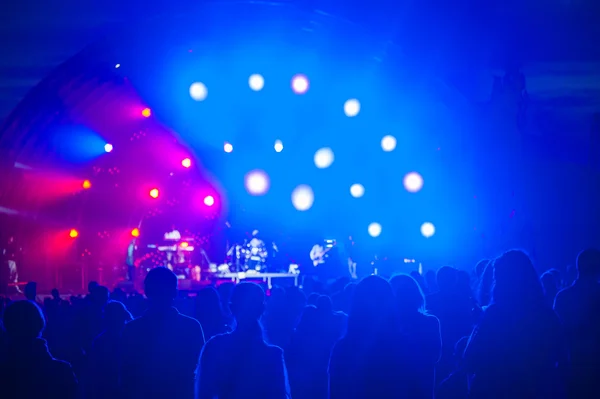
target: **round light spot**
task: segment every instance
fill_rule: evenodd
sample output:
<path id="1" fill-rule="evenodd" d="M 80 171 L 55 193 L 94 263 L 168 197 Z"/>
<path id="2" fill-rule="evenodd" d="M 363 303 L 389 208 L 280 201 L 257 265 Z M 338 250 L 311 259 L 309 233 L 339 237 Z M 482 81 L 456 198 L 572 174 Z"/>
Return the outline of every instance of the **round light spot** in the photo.
<path id="1" fill-rule="evenodd" d="M 432 237 L 435 233 L 435 226 L 430 222 L 426 222 L 422 224 L 420 229 L 421 233 L 424 237 L 428 238 Z"/>
<path id="2" fill-rule="evenodd" d="M 377 237 L 381 234 L 382 228 L 380 224 L 375 222 L 372 223 L 368 225 L 368 232 L 371 237 Z"/>
<path id="3" fill-rule="evenodd" d="M 249 77 L 249 87 L 254 91 L 259 91 L 263 89 L 264 85 L 264 79 L 262 75 L 258 74 L 254 74 Z"/>
<path id="4" fill-rule="evenodd" d="M 257 196 L 266 194 L 269 188 L 270 184 L 269 177 L 264 171 L 260 170 L 255 170 L 246 174 L 245 179 L 245 187 L 249 194 Z"/>
<path id="5" fill-rule="evenodd" d="M 403 184 L 405 188 L 408 192 L 415 193 L 421 190 L 423 186 L 424 182 L 422 177 L 419 173 L 415 172 L 410 172 L 405 175 L 403 180 Z"/>
<path id="6" fill-rule="evenodd" d="M 223 147 L 225 152 L 227 153 L 231 153 L 233 150 L 233 145 L 231 143 L 227 142 L 225 142 Z"/>
<path id="7" fill-rule="evenodd" d="M 397 142 L 396 138 L 391 135 L 387 135 L 382 138 L 381 142 L 381 146 L 384 152 L 390 152 L 392 151 L 396 148 Z"/>
<path id="8" fill-rule="evenodd" d="M 318 149 L 314 155 L 314 162 L 317 168 L 323 169 L 329 167 L 333 163 L 334 159 L 334 154 L 331 148 L 325 147 L 325 148 Z"/>
<path id="9" fill-rule="evenodd" d="M 104 148 L 105 152 L 109 153 L 112 152 L 113 148 L 113 145 L 109 143 L 108 143 L 106 144 L 105 144 Z"/>
<path id="10" fill-rule="evenodd" d="M 350 191 L 351 195 L 355 198 L 359 198 L 363 196 L 365 190 L 363 185 L 359 184 L 354 184 L 350 187 Z"/>
<path id="11" fill-rule="evenodd" d="M 357 116 L 360 111 L 360 102 L 356 99 L 350 99 L 345 102 L 344 107 L 344 113 L 349 117 L 353 117 Z"/>
<path id="12" fill-rule="evenodd" d="M 204 198 L 204 203 L 205 205 L 210 207 L 214 205 L 215 204 L 215 200 L 214 197 L 209 195 Z"/>
<path id="13" fill-rule="evenodd" d="M 274 148 L 277 153 L 278 151 L 278 153 L 282 151 L 284 147 L 283 148 L 283 144 L 281 140 L 276 140 L 274 144 Z"/>
<path id="14" fill-rule="evenodd" d="M 201 82 L 196 82 L 191 84 L 189 89 L 189 93 L 192 99 L 196 101 L 202 101 L 206 99 L 208 94 L 208 91 L 206 86 Z"/>
<path id="15" fill-rule="evenodd" d="M 291 86 L 293 91 L 297 94 L 302 94 L 306 93 L 309 87 L 309 83 L 308 79 L 305 75 L 299 74 L 295 75 L 292 79 Z"/>
<path id="16" fill-rule="evenodd" d="M 292 203 L 295 208 L 300 211 L 306 211 L 311 208 L 314 202 L 314 195 L 313 191 L 310 186 L 306 185 L 299 185 L 293 190 L 292 195 Z"/>

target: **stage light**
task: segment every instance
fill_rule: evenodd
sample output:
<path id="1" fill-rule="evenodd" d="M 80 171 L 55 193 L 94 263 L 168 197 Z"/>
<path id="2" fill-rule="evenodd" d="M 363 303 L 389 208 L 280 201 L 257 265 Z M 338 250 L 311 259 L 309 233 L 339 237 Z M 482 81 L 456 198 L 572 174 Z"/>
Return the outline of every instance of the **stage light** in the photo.
<path id="1" fill-rule="evenodd" d="M 311 208 L 314 202 L 314 195 L 313 191 L 310 186 L 306 185 L 299 185 L 293 190 L 292 195 L 292 201 L 293 205 L 297 210 L 302 211 L 306 211 Z"/>
<path id="2" fill-rule="evenodd" d="M 421 230 L 421 234 L 426 238 L 428 238 L 432 237 L 435 233 L 435 226 L 430 222 L 426 222 L 424 223 L 423 223 L 420 229 Z"/>
<path id="3" fill-rule="evenodd" d="M 196 101 L 203 101 L 207 98 L 208 92 L 207 87 L 201 82 L 196 82 L 191 84 L 189 89 L 189 93 L 192 99 Z"/>
<path id="4" fill-rule="evenodd" d="M 69 237 L 71 238 L 75 238 L 78 237 L 78 233 L 79 234 L 77 230 L 75 229 L 71 229 L 69 233 Z"/>
<path id="5" fill-rule="evenodd" d="M 317 168 L 323 169 L 329 167 L 333 163 L 334 159 L 334 153 L 330 148 L 326 147 L 320 149 L 315 153 L 314 158 L 314 162 Z"/>
<path id="6" fill-rule="evenodd" d="M 108 143 L 106 144 L 105 144 L 104 148 L 105 152 L 109 153 L 112 152 L 113 149 L 113 145 Z"/>
<path id="7" fill-rule="evenodd" d="M 133 237 L 139 237 L 140 235 L 140 230 L 138 228 L 134 228 L 133 230 L 132 228 L 131 235 Z"/>
<path id="8" fill-rule="evenodd" d="M 415 172 L 411 172 L 406 174 L 403 180 L 403 184 L 405 188 L 408 192 L 415 193 L 421 190 L 423 186 L 424 182 L 422 177 L 419 173 Z"/>
<path id="9" fill-rule="evenodd" d="M 371 237 L 376 237 L 380 236 L 382 229 L 381 225 L 378 223 L 374 222 L 374 223 L 369 224 L 368 228 L 368 232 Z"/>
<path id="10" fill-rule="evenodd" d="M 281 140 L 276 140 L 274 144 L 274 148 L 277 153 L 278 151 L 278 153 L 282 151 L 284 147 L 283 148 L 283 144 Z"/>
<path id="11" fill-rule="evenodd" d="M 144 108 L 142 111 L 142 116 L 146 117 L 147 118 L 151 116 L 152 114 L 152 112 L 150 108 Z"/>
<path id="12" fill-rule="evenodd" d="M 116 69 L 120 68 L 121 64 L 117 63 L 115 66 Z"/>
<path id="13" fill-rule="evenodd" d="M 224 151 L 227 153 L 231 153 L 233 150 L 233 146 L 229 142 L 225 142 L 224 145 Z"/>
<path id="14" fill-rule="evenodd" d="M 255 91 L 259 91 L 263 89 L 264 85 L 264 79 L 262 75 L 258 74 L 254 74 L 249 77 L 249 81 L 248 82 L 251 89 Z"/>
<path id="15" fill-rule="evenodd" d="M 153 189 L 151 189 L 149 193 L 150 197 L 154 198 L 154 199 L 158 198 L 159 194 L 159 190 L 155 188 Z"/>
<path id="16" fill-rule="evenodd" d="M 365 190 L 363 185 L 359 184 L 353 184 L 350 188 L 350 192 L 353 198 L 359 198 L 363 196 Z"/>
<path id="17" fill-rule="evenodd" d="M 87 189 L 91 188 L 91 182 L 88 180 L 84 180 L 82 184 L 83 189 Z"/>
<path id="18" fill-rule="evenodd" d="M 390 152 L 392 151 L 396 148 L 397 142 L 396 138 L 391 135 L 387 135 L 382 138 L 381 142 L 381 146 L 384 152 Z"/>
<path id="19" fill-rule="evenodd" d="M 204 203 L 205 205 L 210 207 L 214 205 L 215 201 L 214 197 L 212 196 L 206 196 L 204 199 Z"/>
<path id="20" fill-rule="evenodd" d="M 291 86 L 293 91 L 297 94 L 302 94 L 306 93 L 309 87 L 309 83 L 308 79 L 305 75 L 299 74 L 295 75 L 292 79 Z"/>
<path id="21" fill-rule="evenodd" d="M 191 160 L 190 158 L 187 158 L 183 159 L 181 163 L 183 167 L 188 168 L 191 166 Z"/>
<path id="22" fill-rule="evenodd" d="M 345 102 L 344 107 L 344 113 L 349 117 L 353 117 L 357 115 L 360 111 L 360 102 L 356 99 L 350 99 Z"/>
<path id="23" fill-rule="evenodd" d="M 245 186 L 248 193 L 255 196 L 264 195 L 268 191 L 270 183 L 267 175 L 264 171 L 260 170 L 254 170 L 245 175 Z"/>

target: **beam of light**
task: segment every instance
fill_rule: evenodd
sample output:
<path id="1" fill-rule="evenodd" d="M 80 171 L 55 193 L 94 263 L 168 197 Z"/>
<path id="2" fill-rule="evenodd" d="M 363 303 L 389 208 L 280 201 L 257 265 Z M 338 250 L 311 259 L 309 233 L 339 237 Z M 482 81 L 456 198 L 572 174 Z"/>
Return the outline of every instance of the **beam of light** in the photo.
<path id="1" fill-rule="evenodd" d="M 277 153 L 278 151 L 278 153 L 282 151 L 284 147 L 283 148 L 283 144 L 281 140 L 276 140 L 274 144 L 274 148 Z"/>
<path id="2" fill-rule="evenodd" d="M 191 98 L 196 101 L 203 101 L 207 98 L 208 92 L 208 90 L 205 84 L 201 82 L 195 82 L 190 85 L 189 89 L 189 93 Z"/>
<path id="3" fill-rule="evenodd" d="M 255 196 L 265 195 L 269 189 L 270 183 L 268 175 L 264 171 L 260 170 L 254 170 L 246 174 L 245 179 L 245 186 L 248 193 Z"/>
<path id="4" fill-rule="evenodd" d="M 314 202 L 314 195 L 313 191 L 311 187 L 307 185 L 299 185 L 293 190 L 292 195 L 292 203 L 295 208 L 299 211 L 305 211 L 309 210 L 312 206 Z"/>
<path id="5" fill-rule="evenodd" d="M 387 135 L 382 138 L 381 142 L 381 146 L 384 152 L 390 152 L 392 151 L 396 148 L 397 142 L 396 138 L 391 135 Z"/>
<path id="6" fill-rule="evenodd" d="M 159 190 L 156 188 L 152 188 L 149 193 L 150 197 L 155 199 L 158 198 L 159 194 Z"/>
<path id="7" fill-rule="evenodd" d="M 231 153 L 233 150 L 233 145 L 228 142 L 225 142 L 223 147 L 225 152 L 227 153 Z"/>
<path id="8" fill-rule="evenodd" d="M 132 228 L 131 235 L 133 237 L 139 237 L 140 235 L 140 230 L 138 228 L 134 228 L 133 230 Z"/>
<path id="9" fill-rule="evenodd" d="M 331 148 L 325 147 L 325 148 L 318 149 L 314 155 L 314 162 L 316 167 L 320 169 L 324 169 L 330 167 L 334 160 L 334 154 Z"/>
<path id="10" fill-rule="evenodd" d="M 406 190 L 411 193 L 415 193 L 421 190 L 423 186 L 424 182 L 422 177 L 419 173 L 415 172 L 410 172 L 405 175 L 403 180 L 403 184 Z"/>
<path id="11" fill-rule="evenodd" d="M 368 225 L 368 232 L 371 237 L 376 237 L 380 236 L 382 229 L 381 225 L 378 223 L 374 222 Z"/>
<path id="12" fill-rule="evenodd" d="M 191 160 L 190 158 L 186 158 L 184 159 L 183 159 L 181 163 L 183 167 L 188 168 L 192 167 L 191 166 Z"/>
<path id="13" fill-rule="evenodd" d="M 77 230 L 75 229 L 71 229 L 69 232 L 69 237 L 75 239 L 73 238 L 77 238 L 79 234 Z"/>
<path id="14" fill-rule="evenodd" d="M 308 78 L 304 75 L 300 74 L 297 74 L 292 78 L 291 85 L 293 91 L 297 94 L 305 94 L 307 91 L 309 87 L 309 82 Z"/>
<path id="15" fill-rule="evenodd" d="M 106 153 L 107 145 L 107 140 L 99 134 L 87 127 L 78 125 L 62 125 L 54 131 L 50 132 L 52 143 L 52 151 L 64 161 L 78 163 L 87 162 L 100 156 Z"/>
<path id="16" fill-rule="evenodd" d="M 428 238 L 432 237 L 435 233 L 435 226 L 430 222 L 426 222 L 421 225 L 421 226 L 420 230 L 422 235 L 426 238 Z"/>
<path id="17" fill-rule="evenodd" d="M 152 112 L 150 108 L 144 108 L 142 111 L 142 116 L 146 118 L 149 118 L 152 114 Z"/>
<path id="18" fill-rule="evenodd" d="M 108 143 L 104 145 L 104 151 L 107 153 L 109 153 L 113 151 L 113 145 L 109 143 Z"/>
<path id="19" fill-rule="evenodd" d="M 209 195 L 210 196 L 206 196 L 203 201 L 206 206 L 211 207 L 215 204 L 215 200 L 214 197 Z"/>
<path id="20" fill-rule="evenodd" d="M 344 111 L 345 115 L 349 117 L 353 117 L 357 116 L 360 111 L 361 105 L 360 107 L 360 102 L 356 99 L 350 99 L 345 102 L 344 107 Z"/>
<path id="21" fill-rule="evenodd" d="M 356 183 L 358 184 L 353 184 L 350 188 L 350 192 L 352 196 L 352 197 L 357 198 L 363 197 L 365 190 L 363 185 Z"/>
<path id="22" fill-rule="evenodd" d="M 249 77 L 249 87 L 254 91 L 259 91 L 263 89 L 264 85 L 264 79 L 262 75 L 258 74 L 254 74 Z"/>

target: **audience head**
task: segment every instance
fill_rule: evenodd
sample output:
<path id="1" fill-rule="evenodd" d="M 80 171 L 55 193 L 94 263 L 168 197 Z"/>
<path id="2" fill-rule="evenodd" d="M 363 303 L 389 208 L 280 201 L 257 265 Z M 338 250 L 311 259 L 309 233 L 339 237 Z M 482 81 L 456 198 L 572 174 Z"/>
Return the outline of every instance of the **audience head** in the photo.
<path id="1" fill-rule="evenodd" d="M 440 292 L 449 292 L 453 291 L 456 287 L 457 277 L 457 269 L 449 266 L 444 266 L 438 269 L 436 276 L 438 288 Z"/>
<path id="2" fill-rule="evenodd" d="M 600 278 L 600 251 L 594 248 L 590 248 L 580 252 L 577 258 L 577 265 L 578 279 L 598 281 Z"/>
<path id="3" fill-rule="evenodd" d="M 425 300 L 424 295 L 419 285 L 415 279 L 409 275 L 401 274 L 393 277 L 390 281 L 392 289 L 396 298 L 396 303 L 400 312 L 403 314 L 407 314 L 421 312 L 425 312 Z"/>
<path id="4" fill-rule="evenodd" d="M 392 306 L 394 297 L 390 284 L 384 279 L 378 276 L 372 275 L 359 282 L 356 286 L 352 300 L 348 317 L 348 322 L 347 335 L 359 338 L 369 331 L 381 331 L 389 329 L 393 310 Z"/>
<path id="5" fill-rule="evenodd" d="M 330 297 L 325 295 L 320 295 L 317 300 L 317 309 L 318 309 L 320 313 L 331 314 L 333 311 L 333 303 Z"/>
<path id="6" fill-rule="evenodd" d="M 28 282 L 25 287 L 24 289 L 24 293 L 26 298 L 31 301 L 35 301 L 37 296 L 37 283 L 35 282 Z"/>
<path id="7" fill-rule="evenodd" d="M 40 337 L 45 327 L 45 319 L 41 310 L 37 304 L 32 301 L 25 300 L 14 302 L 7 306 L 4 312 L 3 320 L 4 326 L 9 338 L 13 341 L 29 341 Z"/>
<path id="8" fill-rule="evenodd" d="M 58 289 L 55 288 L 51 290 L 51 295 L 54 300 L 58 300 L 60 299 L 60 295 Z"/>
<path id="9" fill-rule="evenodd" d="M 232 313 L 236 319 L 238 325 L 258 321 L 263 314 L 265 302 L 265 295 L 263 289 L 257 284 L 247 282 L 243 282 L 235 286 L 232 293 L 230 306 Z"/>
<path id="10" fill-rule="evenodd" d="M 200 322 L 207 322 L 211 319 L 210 321 L 221 321 L 213 319 L 222 317 L 222 309 L 221 300 L 217 291 L 214 287 L 210 286 L 200 290 L 196 298 L 196 307 L 195 312 Z"/>
<path id="11" fill-rule="evenodd" d="M 308 305 L 312 305 L 316 307 L 317 305 L 320 294 L 315 292 L 312 292 L 308 297 L 307 299 L 307 303 Z"/>
<path id="12" fill-rule="evenodd" d="M 104 319 L 106 323 L 108 328 L 120 328 L 128 322 L 134 319 L 123 303 L 116 301 L 109 301 L 104 308 Z"/>
<path id="13" fill-rule="evenodd" d="M 92 303 L 98 307 L 102 307 L 106 305 L 109 300 L 110 296 L 110 292 L 107 287 L 98 285 L 94 287 L 90 293 L 90 298 Z"/>
<path id="14" fill-rule="evenodd" d="M 99 283 L 95 281 L 90 281 L 88 284 L 88 292 L 91 294 L 95 287 L 99 286 Z"/>
<path id="15" fill-rule="evenodd" d="M 511 307 L 515 310 L 523 308 L 537 307 L 545 303 L 545 298 L 543 290 L 536 271 L 529 256 L 521 250 L 508 250 L 493 261 L 494 275 L 494 285 L 492 291 L 493 302 L 499 304 Z"/>
<path id="16" fill-rule="evenodd" d="M 147 275 L 144 281 L 144 286 L 146 295 L 148 298 L 151 306 L 171 306 L 177 294 L 177 276 L 170 270 L 164 267 L 159 267 L 151 270 Z"/>
<path id="17" fill-rule="evenodd" d="M 485 269 L 490 262 L 490 260 L 488 259 L 483 259 L 478 262 L 477 263 L 475 267 L 475 274 L 478 279 L 480 279 L 482 276 L 485 270 Z"/>

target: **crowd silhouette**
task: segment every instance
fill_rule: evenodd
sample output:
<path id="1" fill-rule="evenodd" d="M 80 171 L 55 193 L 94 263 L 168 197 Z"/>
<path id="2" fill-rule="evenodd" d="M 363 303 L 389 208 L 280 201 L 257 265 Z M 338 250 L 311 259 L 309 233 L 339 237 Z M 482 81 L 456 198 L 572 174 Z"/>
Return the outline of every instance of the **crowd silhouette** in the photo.
<path id="1" fill-rule="evenodd" d="M 599 397 L 600 360 L 600 250 L 588 249 L 578 255 L 575 268 L 563 272 L 552 268 L 540 275 L 525 251 L 510 250 L 493 259 L 479 261 L 471 273 L 447 265 L 434 272 L 395 275 L 388 280 L 374 274 L 359 281 L 341 279 L 328 286 L 307 280 L 302 289 L 276 287 L 266 291 L 259 285 L 249 282 L 206 287 L 195 295 L 184 295 L 177 290 L 177 277 L 165 267 L 151 270 L 144 281 L 144 295 L 108 289 L 92 282 L 87 295 L 63 299 L 57 290 L 39 303 L 35 283 L 29 283 L 24 290 L 26 300 L 0 299 L 0 398 L 60 398 L 279 399 L 384 399 L 388 398 L 433 399 L 583 399 Z"/>

